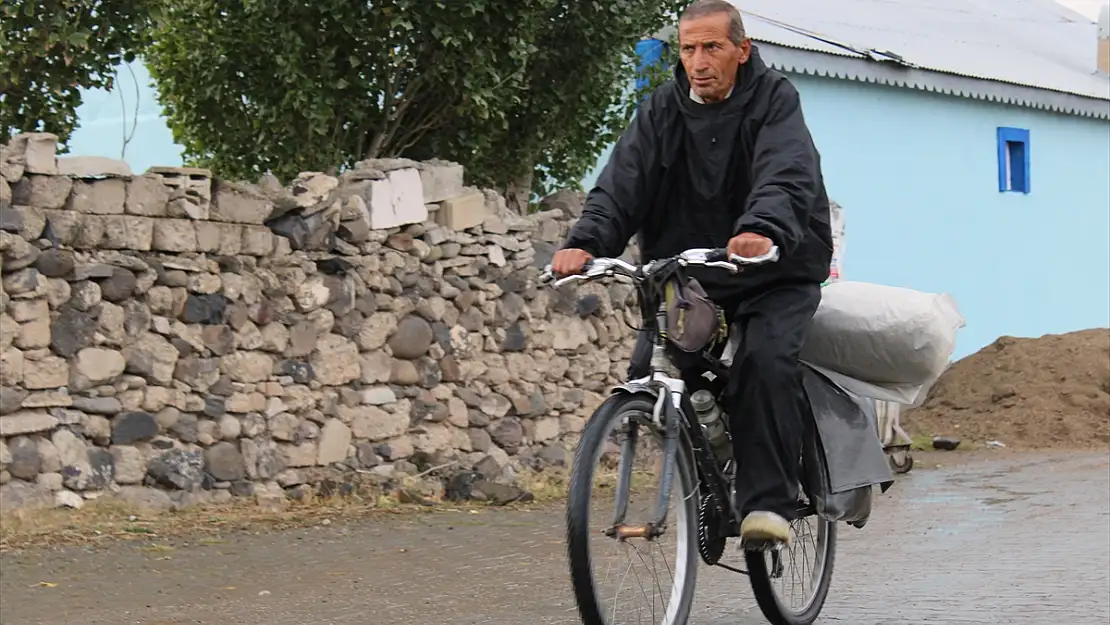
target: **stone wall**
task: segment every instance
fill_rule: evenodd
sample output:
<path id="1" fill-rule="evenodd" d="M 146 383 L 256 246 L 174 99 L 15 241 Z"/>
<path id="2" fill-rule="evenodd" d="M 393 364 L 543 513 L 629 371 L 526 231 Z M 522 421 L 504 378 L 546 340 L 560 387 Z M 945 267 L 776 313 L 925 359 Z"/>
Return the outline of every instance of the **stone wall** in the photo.
<path id="1" fill-rule="evenodd" d="M 580 195 L 563 191 L 545 201 L 547 210 L 525 218 L 509 214 L 497 193 L 463 187 L 463 168 L 445 162 L 366 161 L 337 177 L 307 172 L 285 187 L 270 176 L 253 185 L 223 181 L 202 169 L 156 168 L 137 176 L 122 162 L 99 158 L 57 157 L 52 135 L 19 135 L 0 154 L 0 312 L 0 505 L 5 510 L 34 505 L 80 505 L 84 499 L 118 497 L 165 507 L 250 495 L 277 504 L 353 474 L 386 485 L 445 464 L 443 479 L 467 470 L 465 481 L 507 482 L 518 470 L 565 464 L 577 434 L 630 354 L 630 287 L 592 284 L 560 292 L 538 288 L 536 278 L 581 207 Z"/>

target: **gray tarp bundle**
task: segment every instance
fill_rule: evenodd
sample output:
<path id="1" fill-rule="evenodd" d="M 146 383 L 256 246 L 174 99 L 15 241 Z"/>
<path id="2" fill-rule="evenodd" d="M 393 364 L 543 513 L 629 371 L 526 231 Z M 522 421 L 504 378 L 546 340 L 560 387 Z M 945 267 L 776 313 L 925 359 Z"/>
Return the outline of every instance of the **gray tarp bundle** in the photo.
<path id="1" fill-rule="evenodd" d="M 803 481 L 806 491 L 821 517 L 831 521 L 851 523 L 860 527 L 867 522 L 871 511 L 873 485 L 880 485 L 884 493 L 893 483 L 894 478 L 879 438 L 873 402 L 852 396 L 811 367 L 803 366 L 804 385 L 813 413 L 814 420 L 807 429 L 803 453 Z"/>

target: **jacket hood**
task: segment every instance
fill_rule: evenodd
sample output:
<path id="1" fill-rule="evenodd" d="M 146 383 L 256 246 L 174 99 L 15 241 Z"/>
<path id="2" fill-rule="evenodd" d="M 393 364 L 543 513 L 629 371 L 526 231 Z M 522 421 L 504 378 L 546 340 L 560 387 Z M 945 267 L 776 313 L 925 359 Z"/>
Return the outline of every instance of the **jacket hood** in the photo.
<path id="1" fill-rule="evenodd" d="M 762 75 L 767 73 L 769 69 L 761 57 L 757 46 L 752 42 L 750 56 L 747 62 L 741 65 L 738 69 L 735 86 L 732 95 L 724 102 L 742 101 L 746 100 Z M 698 104 L 688 97 L 691 88 L 689 79 L 682 63 L 678 62 L 675 66 L 674 75 L 674 88 L 678 91 L 679 101 L 685 106 Z"/>

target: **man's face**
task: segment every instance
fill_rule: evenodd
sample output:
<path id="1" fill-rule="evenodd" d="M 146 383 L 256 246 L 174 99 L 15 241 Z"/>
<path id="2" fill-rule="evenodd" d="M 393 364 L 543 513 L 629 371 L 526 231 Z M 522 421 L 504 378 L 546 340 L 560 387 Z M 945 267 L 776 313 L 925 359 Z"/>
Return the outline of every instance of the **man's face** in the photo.
<path id="1" fill-rule="evenodd" d="M 735 81 L 739 66 L 747 61 L 750 55 L 750 42 L 746 40 L 738 46 L 729 39 L 730 21 L 727 13 L 719 13 L 679 22 L 679 43 L 682 62 L 695 94 L 707 102 L 721 101 L 727 96 Z"/>

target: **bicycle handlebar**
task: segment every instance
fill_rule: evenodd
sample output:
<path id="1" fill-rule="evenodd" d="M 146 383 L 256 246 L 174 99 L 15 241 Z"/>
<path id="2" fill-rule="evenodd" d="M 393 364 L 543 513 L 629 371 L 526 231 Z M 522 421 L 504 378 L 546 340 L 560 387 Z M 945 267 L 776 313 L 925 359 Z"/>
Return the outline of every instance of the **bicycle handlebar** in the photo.
<path id="1" fill-rule="evenodd" d="M 748 258 L 733 254 L 729 254 L 725 248 L 696 248 L 687 250 L 671 258 L 656 260 L 637 266 L 617 258 L 596 258 L 587 263 L 582 273 L 556 278 L 549 264 L 540 276 L 541 283 L 554 283 L 553 286 L 558 287 L 573 281 L 586 281 L 606 277 L 622 277 L 637 281 L 645 279 L 656 269 L 674 261 L 683 266 L 700 266 L 716 268 L 736 273 L 745 265 L 761 265 L 779 260 L 780 254 L 778 246 L 773 246 L 768 252 L 760 256 Z"/>

